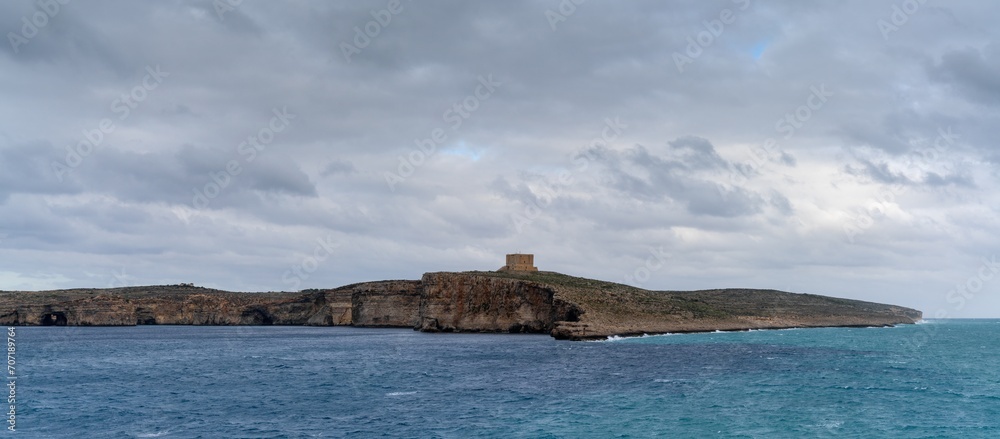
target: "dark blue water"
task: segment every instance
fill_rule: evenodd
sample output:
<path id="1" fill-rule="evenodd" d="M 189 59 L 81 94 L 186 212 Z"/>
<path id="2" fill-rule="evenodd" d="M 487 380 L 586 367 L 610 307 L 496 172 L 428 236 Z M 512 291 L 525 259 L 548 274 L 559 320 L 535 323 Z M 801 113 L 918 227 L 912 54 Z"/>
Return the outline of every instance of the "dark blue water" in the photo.
<path id="1" fill-rule="evenodd" d="M 1000 320 L 949 320 L 894 328 L 794 330 L 675 335 L 582 343 L 529 335 L 429 334 L 393 329 L 278 327 L 150 327 L 111 328 L 17 327 L 17 437 L 441 437 L 446 438 L 629 437 L 790 438 L 813 437 L 1000 438 Z"/>

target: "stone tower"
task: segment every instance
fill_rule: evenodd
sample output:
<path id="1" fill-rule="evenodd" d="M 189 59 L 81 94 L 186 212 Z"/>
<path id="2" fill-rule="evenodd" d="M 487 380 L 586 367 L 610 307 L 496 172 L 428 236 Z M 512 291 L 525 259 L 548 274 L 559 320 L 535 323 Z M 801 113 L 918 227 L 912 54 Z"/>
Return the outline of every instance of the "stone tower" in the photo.
<path id="1" fill-rule="evenodd" d="M 502 267 L 499 271 L 512 271 L 535 272 L 539 270 L 533 264 L 533 254 L 506 254 L 506 265 Z"/>

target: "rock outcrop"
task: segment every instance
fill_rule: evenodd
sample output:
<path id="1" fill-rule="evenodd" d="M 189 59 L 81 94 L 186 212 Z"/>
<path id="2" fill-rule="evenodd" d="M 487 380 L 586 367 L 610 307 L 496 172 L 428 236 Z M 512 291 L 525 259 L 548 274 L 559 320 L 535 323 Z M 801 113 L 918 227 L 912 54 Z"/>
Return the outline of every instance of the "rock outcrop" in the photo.
<path id="1" fill-rule="evenodd" d="M 31 292 L 0 292 L 0 325 L 139 325 L 158 324 L 191 325 L 342 325 L 382 327 L 410 327 L 424 331 L 512 332 L 547 333 L 559 339 L 584 340 L 618 335 L 827 326 L 884 326 L 917 322 L 921 317 L 920 311 L 897 306 L 780 291 L 732 289 L 685 292 L 654 292 L 619 284 L 546 272 L 426 273 L 421 280 L 378 281 L 355 284 L 328 290 L 307 290 L 296 293 L 237 293 L 182 285 Z"/>
<path id="2" fill-rule="evenodd" d="M 557 321 L 574 321 L 580 312 L 575 306 L 556 297 L 556 290 L 546 285 L 515 279 L 451 273 L 427 273 L 421 280 L 423 291 L 420 297 L 418 330 L 427 331 L 523 332 L 550 332 Z"/>
<path id="3" fill-rule="evenodd" d="M 356 326 L 377 327 L 415 327 L 419 321 L 419 310 L 422 290 L 420 281 L 404 280 L 402 281 L 393 281 L 371 282 L 351 285 L 343 288 L 351 291 L 351 300 L 352 324 Z"/>

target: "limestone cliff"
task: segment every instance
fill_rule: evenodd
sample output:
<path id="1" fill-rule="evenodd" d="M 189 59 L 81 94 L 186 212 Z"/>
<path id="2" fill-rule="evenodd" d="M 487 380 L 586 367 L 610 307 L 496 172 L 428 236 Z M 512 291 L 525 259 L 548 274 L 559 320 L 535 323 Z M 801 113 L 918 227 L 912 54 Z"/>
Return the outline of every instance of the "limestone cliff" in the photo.
<path id="1" fill-rule="evenodd" d="M 403 280 L 401 281 L 388 281 L 361 283 L 339 288 L 336 290 L 345 289 L 351 291 L 351 302 L 352 324 L 356 326 L 381 327 L 415 327 L 419 321 L 418 313 L 422 289 L 421 281 Z"/>
<path id="2" fill-rule="evenodd" d="M 558 321 L 575 321 L 579 313 L 576 306 L 557 298 L 555 289 L 535 282 L 462 273 L 427 273 L 422 278 L 423 291 L 420 297 L 419 315 L 420 319 L 418 329 L 425 331 L 527 332 L 550 332 Z"/>
<path id="3" fill-rule="evenodd" d="M 921 311 L 895 306 L 814 295 L 765 290 L 728 289 L 685 292 L 656 292 L 613 283 L 546 272 L 467 272 L 459 273 L 427 273 L 419 280 L 365 282 L 327 290 L 308 290 L 296 293 L 237 293 L 182 285 L 30 292 L 0 292 L 0 325 L 135 325 L 158 324 L 204 325 L 344 325 L 412 328 L 424 331 L 513 332 L 548 333 L 557 338 L 577 340 L 650 333 L 828 326 L 880 326 L 913 323 L 921 318 Z"/>
<path id="4" fill-rule="evenodd" d="M 350 295 L 336 292 L 286 293 L 235 293 L 196 287 L 170 286 L 153 286 L 109 289 L 64 290 L 41 292 L 0 292 L 0 323 L 10 325 L 55 325 L 112 326 L 154 324 L 183 325 L 315 325 L 350 324 Z"/>

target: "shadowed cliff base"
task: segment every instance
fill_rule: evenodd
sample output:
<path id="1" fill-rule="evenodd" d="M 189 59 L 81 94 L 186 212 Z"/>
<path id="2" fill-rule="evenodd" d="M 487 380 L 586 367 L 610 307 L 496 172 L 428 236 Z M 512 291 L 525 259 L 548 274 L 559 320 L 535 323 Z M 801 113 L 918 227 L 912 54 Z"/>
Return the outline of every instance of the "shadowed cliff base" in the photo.
<path id="1" fill-rule="evenodd" d="M 239 293 L 182 285 L 152 286 L 105 289 L 80 289 L 31 292 L 0 292 L 0 323 L 7 325 L 80 326 L 177 325 L 309 325 L 326 326 L 409 327 L 426 332 L 481 332 L 550 333 L 554 338 L 575 340 L 600 339 L 615 335 L 843 326 L 885 326 L 914 323 L 921 319 L 922 312 L 904 307 L 807 294 L 799 294 L 770 290 L 728 289 L 693 291 L 650 291 L 625 285 L 549 272 L 427 272 L 420 280 L 400 280 L 359 283 L 333 289 L 296 292 Z"/>

